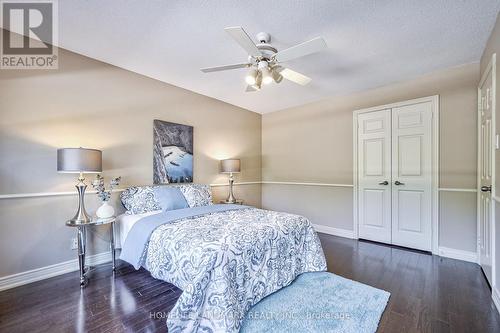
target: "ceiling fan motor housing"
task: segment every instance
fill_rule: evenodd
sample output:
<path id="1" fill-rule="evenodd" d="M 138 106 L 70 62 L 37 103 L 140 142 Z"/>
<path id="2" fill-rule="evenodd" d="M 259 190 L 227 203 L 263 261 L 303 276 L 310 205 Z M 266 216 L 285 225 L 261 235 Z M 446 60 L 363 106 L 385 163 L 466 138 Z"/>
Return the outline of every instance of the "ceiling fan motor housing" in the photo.
<path id="1" fill-rule="evenodd" d="M 270 43 L 271 39 L 271 35 L 265 32 L 261 32 L 256 35 L 257 40 L 261 43 Z"/>
<path id="2" fill-rule="evenodd" d="M 266 60 L 271 60 L 272 56 L 277 53 L 277 49 L 270 45 L 271 44 L 262 43 L 256 45 L 259 50 L 261 51 L 262 55 L 262 57 Z"/>
<path id="3" fill-rule="evenodd" d="M 271 38 L 270 34 L 269 34 L 265 32 L 261 32 L 256 35 L 256 39 L 260 42 L 256 46 L 262 54 L 262 58 L 265 60 L 270 61 L 272 57 L 276 52 L 277 54 L 277 49 L 275 48 L 270 44 Z"/>

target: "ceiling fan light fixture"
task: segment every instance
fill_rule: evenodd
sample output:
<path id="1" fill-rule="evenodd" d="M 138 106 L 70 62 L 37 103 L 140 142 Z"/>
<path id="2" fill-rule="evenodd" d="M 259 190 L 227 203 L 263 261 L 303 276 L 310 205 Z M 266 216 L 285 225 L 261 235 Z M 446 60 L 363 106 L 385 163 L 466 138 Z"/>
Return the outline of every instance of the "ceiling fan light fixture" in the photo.
<path id="1" fill-rule="evenodd" d="M 267 84 L 271 84 L 269 83 L 273 82 L 273 78 L 270 72 L 270 71 L 266 68 L 262 70 L 262 82 L 267 85 Z"/>
<path id="2" fill-rule="evenodd" d="M 260 43 L 256 45 L 242 27 L 238 26 L 228 27 L 224 29 L 240 47 L 246 51 L 248 55 L 246 63 L 240 63 L 214 67 L 202 68 L 201 71 L 207 73 L 238 69 L 243 68 L 251 68 L 245 77 L 247 85 L 246 92 L 250 92 L 260 90 L 262 83 L 269 84 L 272 82 L 279 83 L 285 79 L 289 81 L 303 86 L 312 81 L 308 76 L 279 65 L 282 63 L 327 49 L 328 45 L 323 37 L 317 37 L 299 44 L 280 50 L 270 44 L 271 37 L 268 33 L 262 32 L 257 35 L 257 39 Z"/>
<path id="3" fill-rule="evenodd" d="M 245 78 L 246 83 L 251 86 L 253 86 L 256 84 L 258 75 L 259 74 L 257 70 L 252 68 L 248 73 Z"/>
<path id="4" fill-rule="evenodd" d="M 263 79 L 263 75 L 262 75 L 261 71 L 257 71 L 256 81 L 254 85 L 252 85 L 253 88 L 260 91 L 262 83 Z"/>
<path id="5" fill-rule="evenodd" d="M 277 83 L 279 83 L 283 80 L 283 76 L 280 73 L 281 69 L 278 65 L 277 67 L 274 67 L 271 71 L 273 80 Z"/>
<path id="6" fill-rule="evenodd" d="M 258 68 L 262 75 L 262 82 L 267 85 L 268 84 L 270 84 L 273 80 L 271 73 L 269 69 L 269 66 L 267 61 L 260 61 L 258 64 Z"/>

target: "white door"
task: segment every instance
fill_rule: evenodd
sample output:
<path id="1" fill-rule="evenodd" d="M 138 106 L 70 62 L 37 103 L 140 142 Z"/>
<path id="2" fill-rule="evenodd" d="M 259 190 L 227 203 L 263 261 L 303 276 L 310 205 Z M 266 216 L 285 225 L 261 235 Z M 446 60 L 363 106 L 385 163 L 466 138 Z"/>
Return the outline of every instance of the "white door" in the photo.
<path id="1" fill-rule="evenodd" d="M 490 284 L 492 283 L 492 209 L 493 209 L 491 192 L 492 188 L 493 167 L 492 152 L 493 135 L 492 120 L 493 96 L 494 92 L 492 88 L 493 81 L 491 69 L 479 88 L 479 129 L 478 152 L 479 161 L 478 165 L 479 171 L 478 212 L 479 227 L 478 230 L 479 262 Z"/>
<path id="2" fill-rule="evenodd" d="M 391 241 L 391 109 L 377 111 L 358 115 L 358 205 L 359 237 L 376 241 L 390 243 Z"/>
<path id="3" fill-rule="evenodd" d="M 398 245 L 432 252 L 432 102 L 425 102 L 392 108 L 392 243 Z"/>

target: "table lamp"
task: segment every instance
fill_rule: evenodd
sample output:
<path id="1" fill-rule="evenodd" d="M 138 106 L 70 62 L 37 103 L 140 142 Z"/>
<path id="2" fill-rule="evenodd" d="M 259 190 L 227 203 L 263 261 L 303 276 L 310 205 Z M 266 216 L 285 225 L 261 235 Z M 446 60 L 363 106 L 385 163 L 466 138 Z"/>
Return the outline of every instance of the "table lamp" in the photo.
<path id="1" fill-rule="evenodd" d="M 57 171 L 61 173 L 79 173 L 78 183 L 75 186 L 79 196 L 79 203 L 77 212 L 73 218 L 70 221 L 78 224 L 91 222 L 91 218 L 85 210 L 84 197 L 86 187 L 84 175 L 86 173 L 100 173 L 102 170 L 102 153 L 100 150 L 83 148 L 63 148 L 57 150 Z"/>
<path id="2" fill-rule="evenodd" d="M 239 173 L 240 171 L 241 164 L 240 159 L 227 159 L 221 161 L 221 173 L 227 173 L 230 175 L 229 178 L 229 193 L 228 197 L 225 202 L 228 203 L 235 203 L 238 201 L 234 198 L 233 191 L 233 184 L 234 182 L 233 173 Z"/>

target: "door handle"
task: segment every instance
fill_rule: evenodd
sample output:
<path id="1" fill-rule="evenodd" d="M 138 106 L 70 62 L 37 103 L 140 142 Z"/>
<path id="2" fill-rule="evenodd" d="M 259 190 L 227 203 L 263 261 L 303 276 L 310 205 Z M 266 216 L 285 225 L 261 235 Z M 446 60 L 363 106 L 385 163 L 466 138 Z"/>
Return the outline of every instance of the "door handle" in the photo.
<path id="1" fill-rule="evenodd" d="M 394 184 L 398 186 L 401 185 L 406 185 L 404 183 L 397 181 L 396 180 Z"/>
<path id="2" fill-rule="evenodd" d="M 388 181 L 384 181 L 377 184 L 381 185 L 387 185 L 390 183 Z"/>
<path id="3" fill-rule="evenodd" d="M 482 192 L 491 192 L 492 187 L 491 185 L 489 186 L 482 186 L 481 189 Z"/>

